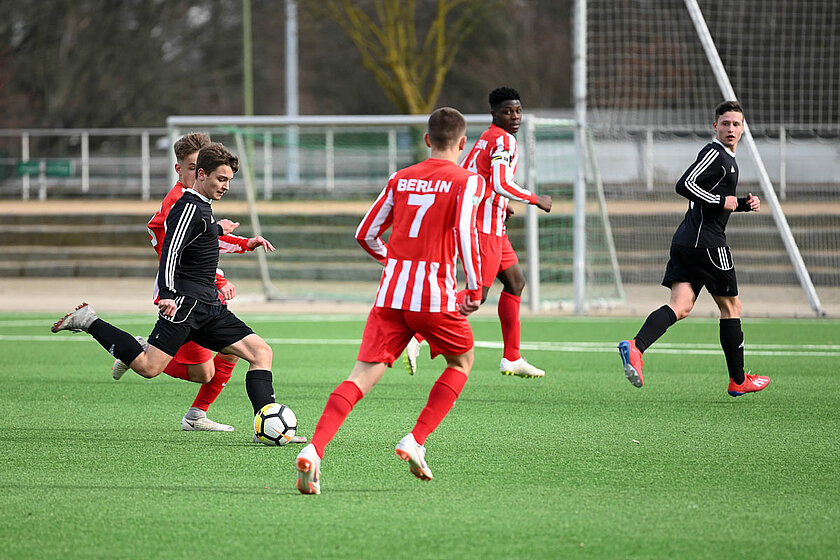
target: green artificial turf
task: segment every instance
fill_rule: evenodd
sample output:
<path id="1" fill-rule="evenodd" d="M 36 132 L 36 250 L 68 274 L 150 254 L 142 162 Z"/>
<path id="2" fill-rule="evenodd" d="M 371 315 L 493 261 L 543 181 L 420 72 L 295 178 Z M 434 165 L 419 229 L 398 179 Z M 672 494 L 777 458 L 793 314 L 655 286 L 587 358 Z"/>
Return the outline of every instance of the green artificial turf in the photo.
<path id="1" fill-rule="evenodd" d="M 477 344 L 475 368 L 454 409 L 427 442 L 427 459 L 436 479 L 419 482 L 394 455 L 394 444 L 411 429 L 444 362 L 430 359 L 424 345 L 416 378 L 408 375 L 399 362 L 354 410 L 329 447 L 322 465 L 322 495 L 302 497 L 295 488 L 294 458 L 300 446 L 272 448 L 251 442 L 252 411 L 244 389 L 245 364 L 240 364 L 208 416 L 236 427 L 233 433 L 183 432 L 178 425 L 198 386 L 164 376 L 147 381 L 130 372 L 118 383 L 109 376 L 111 357 L 85 334 L 49 333 L 52 315 L 0 316 L 0 558 L 569 558 L 835 558 L 840 556 L 840 390 L 839 386 L 840 322 L 828 320 L 744 320 L 748 368 L 773 379 L 766 391 L 733 399 L 726 394 L 727 375 L 714 320 L 690 319 L 677 324 L 645 354 L 645 388 L 635 389 L 624 378 L 615 343 L 636 333 L 640 319 L 528 318 L 522 325 L 523 355 L 548 372 L 545 379 L 523 379 L 499 375 L 500 331 L 495 317 L 473 319 Z M 301 434 L 310 436 L 329 393 L 351 371 L 364 318 L 265 316 L 242 317 L 273 346 L 276 398 L 297 412 Z M 152 318 L 138 314 L 105 317 L 137 334 L 149 334 Z"/>

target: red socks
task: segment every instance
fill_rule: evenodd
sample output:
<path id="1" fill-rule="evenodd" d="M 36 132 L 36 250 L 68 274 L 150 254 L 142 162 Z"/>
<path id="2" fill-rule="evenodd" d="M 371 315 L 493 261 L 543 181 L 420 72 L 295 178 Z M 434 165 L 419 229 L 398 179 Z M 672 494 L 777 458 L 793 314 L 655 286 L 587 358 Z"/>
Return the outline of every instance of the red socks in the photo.
<path id="1" fill-rule="evenodd" d="M 200 409 L 206 412 L 211 404 L 215 401 L 226 384 L 231 377 L 236 362 L 229 361 L 217 353 L 213 360 L 215 371 L 214 377 L 208 383 L 202 384 L 192 406 Z"/>
<path id="2" fill-rule="evenodd" d="M 339 385 L 330 395 L 321 416 L 318 421 L 311 441 L 319 456 L 323 458 L 325 446 L 331 441 L 357 402 L 363 397 L 363 393 L 354 382 L 347 380 Z"/>
<path id="3" fill-rule="evenodd" d="M 447 368 L 432 387 L 426 406 L 422 411 L 412 432 L 416 441 L 420 445 L 424 445 L 428 435 L 435 430 L 454 405 L 467 380 L 467 375 L 453 368 Z"/>
<path id="4" fill-rule="evenodd" d="M 502 290 L 498 304 L 498 314 L 500 319 L 504 349 L 503 355 L 505 359 L 512 361 L 518 360 L 521 357 L 519 349 L 520 341 L 520 327 L 519 314 L 521 298 Z"/>
<path id="5" fill-rule="evenodd" d="M 169 363 L 164 370 L 163 373 L 175 378 L 190 381 L 188 373 L 188 366 L 184 364 L 177 362 L 173 359 Z"/>

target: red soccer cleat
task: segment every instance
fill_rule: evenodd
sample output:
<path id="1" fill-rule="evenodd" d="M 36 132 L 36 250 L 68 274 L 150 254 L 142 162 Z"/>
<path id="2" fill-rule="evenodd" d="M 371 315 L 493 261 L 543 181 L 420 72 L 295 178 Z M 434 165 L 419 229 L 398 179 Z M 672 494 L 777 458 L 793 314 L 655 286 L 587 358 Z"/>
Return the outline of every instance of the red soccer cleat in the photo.
<path id="1" fill-rule="evenodd" d="M 760 391 L 767 387 L 770 383 L 770 378 L 765 376 L 751 375 L 747 372 L 744 382 L 740 384 L 735 384 L 733 380 L 730 380 L 728 387 L 728 392 L 730 396 L 737 397 L 747 393 Z"/>
<path id="2" fill-rule="evenodd" d="M 635 340 L 626 340 L 619 343 L 618 348 L 623 363 L 625 375 L 629 382 L 640 389 L 643 385 L 642 366 L 643 366 L 642 353 L 637 349 Z"/>

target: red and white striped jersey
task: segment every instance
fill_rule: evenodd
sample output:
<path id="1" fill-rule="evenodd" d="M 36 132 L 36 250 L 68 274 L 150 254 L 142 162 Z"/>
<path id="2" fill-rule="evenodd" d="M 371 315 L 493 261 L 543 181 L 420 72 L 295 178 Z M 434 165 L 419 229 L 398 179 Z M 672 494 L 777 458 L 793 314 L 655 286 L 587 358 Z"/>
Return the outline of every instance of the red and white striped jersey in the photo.
<path id="1" fill-rule="evenodd" d="M 474 300 L 481 300 L 480 261 L 475 224 L 475 205 L 486 184 L 479 175 L 470 172 L 449 161 L 432 158 L 394 173 L 357 228 L 356 239 L 365 250 L 385 266 L 374 306 L 414 311 L 437 312 L 456 311 L 456 268 L 459 255 L 463 265 L 469 297 Z M 390 226 L 391 234 L 386 245 L 381 236 Z"/>
<path id="2" fill-rule="evenodd" d="M 461 166 L 482 176 L 486 182 L 485 192 L 479 205 L 476 218 L 477 231 L 487 234 L 501 236 L 505 234 L 505 222 L 508 199 L 534 204 L 537 204 L 537 195 L 515 183 L 514 176 L 518 161 L 518 146 L 514 136 L 495 124 L 491 124 L 489 128 L 484 132 L 461 163 Z"/>
<path id="3" fill-rule="evenodd" d="M 159 209 L 148 223 L 147 228 L 150 235 L 152 245 L 160 259 L 163 241 L 165 236 L 165 227 L 166 219 L 172 207 L 181 197 L 187 189 L 179 180 L 165 197 Z M 220 253 L 243 253 L 249 250 L 247 245 L 248 239 L 243 237 L 232 235 L 224 235 L 219 237 Z M 216 270 L 216 286 L 219 290 L 228 283 L 221 268 Z M 155 283 L 154 297 L 155 303 L 158 298 L 157 279 Z"/>

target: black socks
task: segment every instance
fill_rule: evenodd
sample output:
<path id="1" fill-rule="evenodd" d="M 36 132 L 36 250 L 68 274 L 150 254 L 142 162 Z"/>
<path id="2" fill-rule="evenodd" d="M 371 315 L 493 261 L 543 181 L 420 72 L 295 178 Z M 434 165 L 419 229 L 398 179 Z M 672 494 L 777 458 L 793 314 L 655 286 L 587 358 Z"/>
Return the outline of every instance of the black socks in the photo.
<path id="1" fill-rule="evenodd" d="M 649 315 L 635 338 L 637 349 L 642 353 L 665 333 L 667 329 L 678 320 L 673 310 L 668 305 L 664 305 Z"/>
<path id="2" fill-rule="evenodd" d="M 727 319 L 720 319 L 720 343 L 724 353 L 730 378 L 737 384 L 741 384 L 745 381 L 744 366 L 744 340 L 741 325 L 740 318 L 731 318 Z"/>
<path id="3" fill-rule="evenodd" d="M 264 405 L 276 402 L 272 380 L 272 373 L 267 370 L 251 370 L 246 373 L 245 381 L 247 394 L 252 403 L 255 415 Z"/>
<path id="4" fill-rule="evenodd" d="M 132 335 L 100 319 L 97 319 L 88 327 L 87 332 L 104 348 L 115 357 L 119 359 L 124 363 L 128 365 L 143 352 L 143 348 Z"/>

